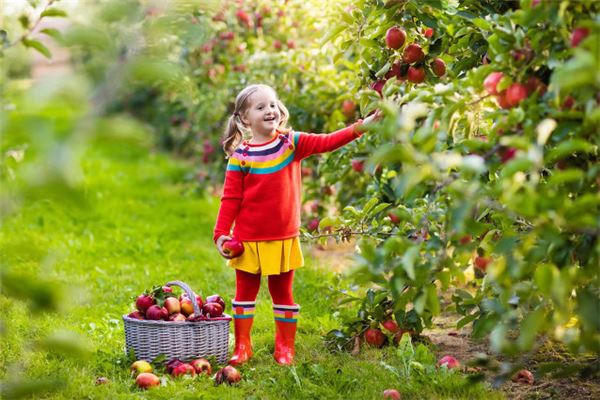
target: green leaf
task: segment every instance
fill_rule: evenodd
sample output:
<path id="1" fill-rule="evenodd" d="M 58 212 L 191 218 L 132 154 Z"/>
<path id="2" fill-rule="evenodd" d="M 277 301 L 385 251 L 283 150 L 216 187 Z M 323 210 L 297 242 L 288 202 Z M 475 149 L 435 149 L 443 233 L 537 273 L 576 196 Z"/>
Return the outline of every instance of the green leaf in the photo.
<path id="1" fill-rule="evenodd" d="M 61 37 L 61 33 L 57 29 L 51 28 L 46 28 L 39 31 L 41 32 L 56 39 L 58 39 Z"/>
<path id="2" fill-rule="evenodd" d="M 23 40 L 22 38 L 22 43 L 27 47 L 32 48 L 36 50 L 43 55 L 48 58 L 51 58 L 51 53 L 47 47 L 39 41 L 37 40 L 30 39 L 24 38 Z"/>
<path id="3" fill-rule="evenodd" d="M 363 216 L 367 216 L 369 213 L 375 206 L 378 202 L 379 201 L 377 197 L 373 197 L 366 203 L 363 209 L 362 214 Z"/>
<path id="4" fill-rule="evenodd" d="M 380 203 L 369 212 L 368 215 L 371 216 L 377 215 L 378 213 L 387 208 L 390 204 L 388 203 Z"/>
<path id="5" fill-rule="evenodd" d="M 545 310 L 542 308 L 538 308 L 540 309 L 535 310 L 525 317 L 521 325 L 520 334 L 517 342 L 521 350 L 527 350 L 531 348 L 535 341 L 537 334 L 540 330 L 544 323 L 545 317 Z"/>
<path id="6" fill-rule="evenodd" d="M 561 143 L 547 153 L 546 160 L 550 163 L 569 155 L 578 152 L 583 152 L 590 153 L 594 151 L 596 147 L 588 142 L 582 139 L 571 139 L 573 140 L 568 140 Z"/>
<path id="7" fill-rule="evenodd" d="M 427 288 L 427 304 L 432 315 L 435 316 L 439 315 L 441 310 L 438 294 L 437 296 L 437 289 L 435 285 L 429 285 Z"/>
<path id="8" fill-rule="evenodd" d="M 42 12 L 40 16 L 43 17 L 65 17 L 68 15 L 65 11 L 54 8 L 50 8 Z"/>
<path id="9" fill-rule="evenodd" d="M 534 280 L 537 286 L 542 293 L 549 296 L 551 295 L 554 282 L 559 276 L 558 269 L 554 265 L 550 264 L 542 264 L 536 267 L 534 275 Z"/>
<path id="10" fill-rule="evenodd" d="M 419 255 L 420 251 L 419 247 L 415 246 L 411 246 L 405 253 L 402 258 L 402 265 L 404 270 L 409 278 L 413 280 L 416 278 L 414 264 Z"/>
<path id="11" fill-rule="evenodd" d="M 340 33 L 346 29 L 346 25 L 338 25 L 327 33 L 321 40 L 320 43 L 321 46 L 325 45 L 328 42 L 335 39 Z M 344 53 L 339 53 L 342 54 Z"/>

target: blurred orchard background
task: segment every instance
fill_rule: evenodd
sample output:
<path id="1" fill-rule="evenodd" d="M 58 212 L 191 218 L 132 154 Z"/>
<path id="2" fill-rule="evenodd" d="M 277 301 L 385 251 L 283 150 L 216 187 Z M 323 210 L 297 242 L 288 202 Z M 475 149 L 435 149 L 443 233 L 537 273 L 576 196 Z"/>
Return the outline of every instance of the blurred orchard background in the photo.
<path id="1" fill-rule="evenodd" d="M 436 388 L 435 361 L 412 350 L 435 347 L 428 335 L 435 327 L 465 343 L 478 343 L 478 354 L 463 354 L 461 372 L 472 382 L 501 385 L 524 367 L 535 373 L 535 383 L 507 397 L 540 398 L 593 398 L 598 392 L 600 337 L 600 207 L 598 148 L 600 135 L 600 6 L 597 1 L 521 0 L 425 0 L 299 1 L 5 0 L 0 3 L 1 108 L 0 113 L 0 217 L 1 336 L 0 375 L 3 397 L 79 397 L 128 396 L 127 359 L 122 356 L 122 316 L 142 289 L 181 275 L 197 280 L 194 271 L 181 272 L 179 265 L 144 266 L 145 260 L 162 255 L 181 236 L 201 237 L 187 256 L 211 258 L 211 278 L 228 277 L 218 289 L 231 298 L 233 281 L 210 241 L 226 162 L 221 146 L 222 131 L 237 93 L 249 83 L 264 82 L 274 87 L 289 110 L 293 129 L 329 133 L 382 108 L 384 116 L 373 132 L 335 152 L 307 159 L 302 168 L 304 191 L 302 240 L 305 251 L 332 274 L 329 296 L 320 305 L 327 322 L 307 323 L 307 334 L 319 338 L 306 349 L 328 348 L 335 357 L 360 357 L 367 330 L 381 330 L 391 346 L 383 350 L 368 349 L 370 365 L 395 378 L 416 379 Z M 92 396 L 93 378 L 103 374 L 120 383 L 112 391 Z M 269 399 L 258 372 L 243 393 Z M 147 174 L 166 176 L 175 196 L 161 197 L 161 180 L 141 179 Z M 144 240 L 169 224 L 181 228 L 151 245 Z M 86 366 L 75 382 L 83 382 L 79 393 L 68 384 L 80 364 Z M 450 391 L 423 396 L 463 398 L 480 396 Z M 295 394 L 327 398 L 330 394 L 301 387 Z M 304 380 L 300 367 L 289 376 L 290 386 Z M 387 351 L 395 361 L 380 361 L 373 351 Z M 133 226 L 120 213 L 142 213 Z M 559 379 L 570 379 L 571 388 L 554 389 Z M 416 386 L 402 395 L 420 399 Z M 312 380 L 327 374 L 312 366 Z M 185 389 L 175 384 L 167 398 Z M 390 331 L 383 324 L 391 320 L 397 325 Z M 203 201 L 208 212 L 191 205 Z M 62 373 L 48 365 L 67 365 Z M 129 210 L 128 198 L 139 201 Z"/>

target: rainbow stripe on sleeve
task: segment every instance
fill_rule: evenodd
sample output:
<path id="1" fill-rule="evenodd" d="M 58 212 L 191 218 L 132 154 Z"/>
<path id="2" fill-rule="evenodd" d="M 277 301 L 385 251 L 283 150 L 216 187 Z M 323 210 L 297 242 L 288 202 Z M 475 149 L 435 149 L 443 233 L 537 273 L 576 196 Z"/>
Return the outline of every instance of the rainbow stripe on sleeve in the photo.
<path id="1" fill-rule="evenodd" d="M 267 174 L 276 172 L 282 169 L 293 161 L 297 142 L 297 134 L 290 138 L 290 134 L 280 134 L 279 140 L 275 140 L 271 143 L 264 146 L 250 147 L 246 147 L 240 146 L 231 156 L 227 167 L 227 171 L 240 171 L 244 173 L 261 174 Z"/>

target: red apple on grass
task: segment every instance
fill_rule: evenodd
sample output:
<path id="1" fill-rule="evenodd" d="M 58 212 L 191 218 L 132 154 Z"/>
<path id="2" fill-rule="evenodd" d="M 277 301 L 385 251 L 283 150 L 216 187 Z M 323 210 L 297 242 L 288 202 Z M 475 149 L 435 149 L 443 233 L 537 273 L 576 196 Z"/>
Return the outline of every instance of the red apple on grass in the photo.
<path id="1" fill-rule="evenodd" d="M 130 368 L 131 374 L 132 376 L 136 376 L 142 373 L 146 373 L 154 371 L 153 370 L 152 366 L 148 361 L 144 360 L 138 360 L 134 362 L 133 362 Z"/>
<path id="2" fill-rule="evenodd" d="M 518 383 L 532 385 L 534 382 L 534 377 L 532 373 L 526 369 L 523 369 L 519 371 L 512 377 L 512 381 Z"/>
<path id="3" fill-rule="evenodd" d="M 223 251 L 228 257 L 233 258 L 240 256 L 244 251 L 244 247 L 242 242 L 234 238 L 223 243 L 222 246 Z"/>
<path id="4" fill-rule="evenodd" d="M 219 384 L 226 383 L 230 385 L 238 382 L 241 380 L 241 376 L 237 369 L 232 366 L 228 365 L 221 369 L 217 372 L 214 378 L 217 385 Z"/>
<path id="5" fill-rule="evenodd" d="M 199 358 L 201 359 L 197 359 L 193 360 L 190 364 L 194 367 L 197 375 L 205 374 L 210 376 L 212 372 L 212 368 L 210 362 L 204 358 Z"/>
<path id="6" fill-rule="evenodd" d="M 452 369 L 459 368 L 460 364 L 458 360 L 452 356 L 447 355 L 447 356 L 442 357 L 438 362 L 438 366 L 441 367 L 445 365 L 448 369 Z"/>
<path id="7" fill-rule="evenodd" d="M 187 363 L 182 363 L 172 368 L 171 375 L 174 377 L 178 377 L 185 376 L 194 377 L 196 374 L 195 368 L 191 365 Z"/>
<path id="8" fill-rule="evenodd" d="M 383 346 L 385 342 L 386 337 L 381 330 L 380 330 L 376 328 L 368 328 L 364 335 L 365 339 L 365 341 L 370 345 L 379 348 Z"/>
<path id="9" fill-rule="evenodd" d="M 168 361 L 166 365 L 166 372 L 169 374 L 171 374 L 174 368 L 184 363 L 181 360 L 177 359 L 172 359 Z"/>
<path id="10" fill-rule="evenodd" d="M 403 55 L 403 59 L 405 63 L 412 64 L 418 62 L 424 59 L 425 55 L 420 45 L 414 43 L 407 46 L 404 50 Z"/>
<path id="11" fill-rule="evenodd" d="M 392 27 L 387 30 L 386 35 L 386 44 L 388 48 L 395 49 L 399 49 L 404 45 L 406 37 L 406 33 L 398 27 Z"/>
<path id="12" fill-rule="evenodd" d="M 388 389 L 383 392 L 383 397 L 384 399 L 397 400 L 401 400 L 401 396 L 397 389 Z"/>
<path id="13" fill-rule="evenodd" d="M 142 389 L 147 389 L 152 387 L 156 387 L 160 385 L 160 381 L 158 377 L 155 375 L 151 373 L 142 373 L 136 377 L 136 385 Z"/>
<path id="14" fill-rule="evenodd" d="M 148 310 L 148 308 L 154 304 L 155 304 L 155 300 L 149 295 L 145 294 L 138 296 L 136 300 L 136 308 L 140 311 L 144 313 Z"/>

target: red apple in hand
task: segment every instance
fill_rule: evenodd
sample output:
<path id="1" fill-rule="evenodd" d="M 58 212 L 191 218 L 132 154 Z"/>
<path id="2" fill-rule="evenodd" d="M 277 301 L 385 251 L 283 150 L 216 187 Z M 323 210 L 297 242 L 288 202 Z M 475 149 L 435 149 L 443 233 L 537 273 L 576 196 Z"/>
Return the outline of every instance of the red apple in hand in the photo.
<path id="1" fill-rule="evenodd" d="M 368 328 L 364 335 L 365 339 L 366 342 L 372 346 L 380 348 L 384 345 L 386 337 L 381 330 L 374 328 Z"/>
<path id="2" fill-rule="evenodd" d="M 160 381 L 158 377 L 157 376 L 153 374 L 148 372 L 149 373 L 142 373 L 137 376 L 136 381 L 136 385 L 142 389 L 147 389 L 152 387 L 156 387 L 160 385 Z"/>
<path id="3" fill-rule="evenodd" d="M 241 376 L 237 369 L 229 365 L 228 365 L 217 372 L 214 378 L 216 383 L 219 384 L 226 383 L 230 385 L 238 382 L 241 380 Z"/>
<path id="4" fill-rule="evenodd" d="M 398 27 L 391 27 L 386 33 L 386 43 L 387 47 L 393 49 L 397 49 L 401 48 L 404 44 L 406 38 L 406 34 L 403 30 Z"/>
<path id="5" fill-rule="evenodd" d="M 149 295 L 144 294 L 139 296 L 138 296 L 136 300 L 136 308 L 140 311 L 144 313 L 148 310 L 147 309 L 155 303 L 154 299 Z"/>
<path id="6" fill-rule="evenodd" d="M 195 368 L 196 374 L 200 375 L 202 374 L 211 375 L 212 371 L 212 369 L 209 361 L 204 358 L 200 358 L 200 359 L 193 360 L 190 364 Z"/>
<path id="7" fill-rule="evenodd" d="M 388 389 L 383 392 L 383 397 L 384 399 L 397 400 L 401 400 L 401 396 L 397 389 Z"/>
<path id="8" fill-rule="evenodd" d="M 234 238 L 223 243 L 222 246 L 223 253 L 225 253 L 228 257 L 233 258 L 240 256 L 244 251 L 244 247 L 242 242 Z"/>
<path id="9" fill-rule="evenodd" d="M 440 367 L 445 365 L 448 369 L 452 369 L 460 367 L 460 365 L 459 361 L 455 358 L 451 356 L 443 356 L 438 362 L 438 366 L 440 366 Z"/>

